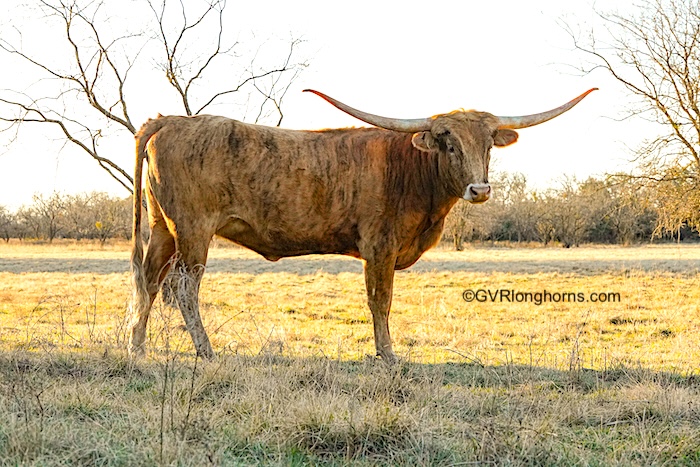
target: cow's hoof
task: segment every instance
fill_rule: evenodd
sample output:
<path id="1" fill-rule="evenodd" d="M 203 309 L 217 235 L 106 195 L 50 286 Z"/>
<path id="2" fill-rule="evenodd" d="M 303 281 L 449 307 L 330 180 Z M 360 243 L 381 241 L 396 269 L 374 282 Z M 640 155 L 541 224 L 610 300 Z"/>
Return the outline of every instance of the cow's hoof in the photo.
<path id="1" fill-rule="evenodd" d="M 383 353 L 377 353 L 376 357 L 386 363 L 390 365 L 393 365 L 399 362 L 399 360 L 393 352 L 385 352 Z"/>
<path id="2" fill-rule="evenodd" d="M 139 359 L 144 358 L 146 354 L 145 345 L 141 345 L 137 346 L 131 345 L 128 349 L 128 353 L 130 358 L 135 359 Z"/>
<path id="3" fill-rule="evenodd" d="M 197 357 L 204 361 L 208 361 L 209 362 L 214 361 L 217 359 L 216 355 L 213 350 L 210 348 L 197 353 Z"/>

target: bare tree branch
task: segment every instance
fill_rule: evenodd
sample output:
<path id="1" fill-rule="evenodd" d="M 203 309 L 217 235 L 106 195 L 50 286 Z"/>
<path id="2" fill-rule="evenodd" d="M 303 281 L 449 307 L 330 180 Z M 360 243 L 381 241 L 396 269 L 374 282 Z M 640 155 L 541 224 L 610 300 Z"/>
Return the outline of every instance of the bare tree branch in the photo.
<path id="1" fill-rule="evenodd" d="M 109 159 L 99 156 L 97 149 L 97 140 L 100 136 L 100 132 L 94 133 L 88 128 L 74 121 L 70 120 L 73 123 L 77 123 L 82 126 L 89 134 L 91 139 L 91 145 L 89 146 L 72 134 L 65 124 L 67 118 L 59 119 L 47 117 L 43 112 L 30 106 L 0 98 L 0 102 L 18 107 L 25 111 L 25 115 L 20 117 L 10 119 L 0 116 L 0 120 L 17 123 L 22 122 L 27 122 L 50 123 L 58 126 L 69 141 L 82 149 L 87 153 L 118 182 L 123 186 L 132 194 L 133 179 L 127 172 Z M 117 176 L 118 172 L 128 183 Z M 37 117 L 29 117 L 35 113 Z"/>
<path id="2" fill-rule="evenodd" d="M 628 112 L 629 116 L 651 115 L 666 131 L 659 136 L 645 141 L 636 151 L 636 161 L 642 174 L 634 175 L 654 185 L 656 189 L 666 196 L 659 201 L 667 207 L 659 207 L 665 214 L 659 217 L 664 229 L 676 231 L 686 223 L 700 230 L 700 196 L 686 196 L 700 185 L 700 4 L 695 0 L 641 0 L 633 15 L 610 12 L 597 12 L 604 25 L 604 31 L 592 32 L 587 42 L 581 42 L 570 26 L 565 26 L 573 40 L 575 48 L 592 58 L 592 62 L 581 68 L 584 72 L 603 67 L 639 101 Z M 680 206 L 698 203 L 689 210 Z"/>
<path id="3" fill-rule="evenodd" d="M 233 63 L 240 59 L 233 52 L 239 42 L 226 40 L 226 0 L 209 0 L 200 8 L 182 0 L 139 0 L 133 4 L 152 11 L 154 17 L 138 32 L 114 32 L 114 26 L 127 27 L 118 20 L 112 21 L 117 10 L 107 10 L 114 4 L 100 0 L 34 0 L 34 8 L 39 10 L 48 25 L 60 25 L 62 37 L 70 51 L 60 62 L 42 55 L 42 51 L 23 50 L 21 39 L 22 24 L 11 25 L 21 41 L 11 41 L 8 34 L 0 36 L 0 52 L 17 58 L 45 78 L 37 78 L 40 90 L 0 91 L 0 120 L 10 124 L 4 131 L 28 123 L 50 123 L 60 129 L 66 141 L 85 152 L 127 190 L 132 191 L 133 181 L 129 173 L 105 155 L 99 141 L 116 128 L 125 129 L 132 135 L 137 131 L 130 114 L 136 94 L 132 91 L 140 83 L 129 83 L 130 72 L 136 67 L 143 71 L 145 67 L 160 63 L 165 79 L 177 92 L 187 115 L 198 114 L 211 105 L 241 91 L 250 84 L 250 91 L 261 93 L 263 107 L 271 102 L 282 121 L 281 100 L 306 63 L 295 61 L 299 40 L 291 40 L 289 51 L 278 65 L 252 71 L 233 85 L 229 83 L 221 89 L 215 67 L 225 59 Z M 151 55 L 144 60 L 143 51 L 149 51 L 154 38 L 161 46 L 160 58 Z M 267 86 L 257 85 L 260 80 L 272 77 Z"/>

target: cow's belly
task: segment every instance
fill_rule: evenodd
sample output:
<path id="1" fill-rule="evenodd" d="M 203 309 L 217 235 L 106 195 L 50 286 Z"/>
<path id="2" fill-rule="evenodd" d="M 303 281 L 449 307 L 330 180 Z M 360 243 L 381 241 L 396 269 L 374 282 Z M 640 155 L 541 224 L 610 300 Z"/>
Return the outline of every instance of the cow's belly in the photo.
<path id="1" fill-rule="evenodd" d="M 287 232 L 278 231 L 273 233 L 267 232 L 259 232 L 243 219 L 233 218 L 224 224 L 215 234 L 254 251 L 271 261 L 276 261 L 284 257 L 299 256 L 313 254 L 341 254 L 360 258 L 355 241 L 348 235 L 327 235 L 322 238 L 304 237 L 303 235 L 295 236 Z"/>

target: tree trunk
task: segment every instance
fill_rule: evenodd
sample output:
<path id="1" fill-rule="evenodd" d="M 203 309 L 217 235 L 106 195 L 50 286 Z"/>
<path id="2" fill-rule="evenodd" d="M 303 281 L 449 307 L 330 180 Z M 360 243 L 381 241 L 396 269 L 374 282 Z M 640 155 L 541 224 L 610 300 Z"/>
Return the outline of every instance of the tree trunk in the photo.
<path id="1" fill-rule="evenodd" d="M 457 251 L 462 251 L 462 243 L 463 245 L 462 239 L 462 235 L 456 233 L 453 235 L 453 239 L 454 249 Z"/>

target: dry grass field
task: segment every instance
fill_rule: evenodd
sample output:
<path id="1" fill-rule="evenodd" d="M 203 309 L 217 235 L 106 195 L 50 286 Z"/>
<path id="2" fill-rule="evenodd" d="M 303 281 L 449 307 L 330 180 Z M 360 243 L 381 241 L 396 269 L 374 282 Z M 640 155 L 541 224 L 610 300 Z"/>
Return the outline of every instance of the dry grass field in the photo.
<path id="1" fill-rule="evenodd" d="M 157 302 L 149 326 L 149 357 L 134 363 L 127 358 L 128 244 L 59 243 L 52 245 L 0 244 L 0 465 L 696 465 L 700 464 L 700 245 L 558 248 L 474 248 L 461 252 L 434 250 L 407 271 L 397 273 L 391 319 L 392 338 L 402 362 L 392 368 L 373 359 L 371 315 L 367 309 L 360 261 L 341 257 L 304 257 L 271 263 L 243 249 L 214 245 L 201 289 L 202 315 L 219 358 L 214 364 L 196 361 L 179 312 Z"/>

